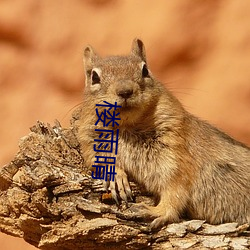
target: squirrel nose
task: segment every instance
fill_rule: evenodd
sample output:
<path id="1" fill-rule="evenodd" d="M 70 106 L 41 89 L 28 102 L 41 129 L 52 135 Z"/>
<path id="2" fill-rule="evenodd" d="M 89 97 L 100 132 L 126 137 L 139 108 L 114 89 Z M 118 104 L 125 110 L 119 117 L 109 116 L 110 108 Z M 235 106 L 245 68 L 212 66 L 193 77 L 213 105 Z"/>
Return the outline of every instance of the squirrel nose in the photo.
<path id="1" fill-rule="evenodd" d="M 121 98 L 127 99 L 132 96 L 133 92 L 133 89 L 121 89 L 116 91 L 118 96 L 123 97 Z"/>

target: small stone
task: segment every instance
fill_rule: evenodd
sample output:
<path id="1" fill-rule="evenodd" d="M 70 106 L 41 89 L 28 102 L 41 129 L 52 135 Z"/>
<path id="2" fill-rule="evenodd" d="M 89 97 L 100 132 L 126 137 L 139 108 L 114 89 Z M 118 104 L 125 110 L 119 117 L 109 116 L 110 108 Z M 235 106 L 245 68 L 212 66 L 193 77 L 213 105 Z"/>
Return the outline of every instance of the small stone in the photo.
<path id="1" fill-rule="evenodd" d="M 213 225 L 205 224 L 203 225 L 204 229 L 202 230 L 202 234 L 207 235 L 213 235 L 224 234 L 237 232 L 237 229 L 238 223 L 227 223 L 218 225 Z"/>
<path id="2" fill-rule="evenodd" d="M 183 238 L 185 239 L 173 238 L 169 239 L 169 240 L 174 247 L 178 247 L 178 249 L 188 249 L 193 246 L 199 242 L 199 240 L 194 237 L 192 238 Z"/>
<path id="3" fill-rule="evenodd" d="M 213 248 L 225 247 L 229 245 L 228 244 L 229 240 L 227 238 L 226 240 L 224 235 L 219 235 L 221 236 L 204 236 L 202 240 L 202 243 L 204 247 Z"/>

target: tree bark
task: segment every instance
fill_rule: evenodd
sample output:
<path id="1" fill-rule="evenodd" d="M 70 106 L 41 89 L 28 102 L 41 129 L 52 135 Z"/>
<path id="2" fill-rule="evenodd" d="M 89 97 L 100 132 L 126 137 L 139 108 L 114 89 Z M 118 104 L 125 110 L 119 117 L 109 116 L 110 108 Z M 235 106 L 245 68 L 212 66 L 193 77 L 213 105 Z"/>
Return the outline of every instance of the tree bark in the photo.
<path id="1" fill-rule="evenodd" d="M 121 203 L 119 207 L 113 201 L 110 194 L 105 191 L 100 180 L 92 179 L 90 170 L 85 167 L 80 151 L 80 147 L 76 137 L 77 125 L 79 121 L 79 110 L 73 113 L 70 128 L 62 128 L 57 120 L 53 126 L 39 122 L 31 128 L 31 133 L 20 140 L 19 151 L 11 162 L 0 169 L 0 231 L 16 237 L 21 237 L 31 244 L 41 249 L 49 250 L 90 249 L 194 249 L 250 249 L 250 238 L 249 225 L 239 225 L 235 223 L 230 223 L 218 225 L 211 225 L 199 220 L 183 221 L 179 223 L 170 224 L 164 227 L 159 231 L 151 233 L 148 229 L 148 223 L 139 220 L 130 213 L 125 204 Z M 143 201 L 147 203 L 152 203 L 151 197 L 133 183 L 131 182 L 132 190 L 135 202 Z"/>

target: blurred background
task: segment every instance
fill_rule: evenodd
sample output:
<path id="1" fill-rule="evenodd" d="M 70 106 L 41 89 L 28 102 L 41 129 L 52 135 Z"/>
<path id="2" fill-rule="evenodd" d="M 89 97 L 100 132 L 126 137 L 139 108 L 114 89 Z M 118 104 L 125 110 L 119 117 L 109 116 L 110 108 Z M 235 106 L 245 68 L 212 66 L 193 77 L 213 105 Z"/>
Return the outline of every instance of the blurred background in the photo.
<path id="1" fill-rule="evenodd" d="M 53 124 L 55 119 L 59 120 L 63 126 L 68 126 L 72 108 L 81 102 L 84 83 L 84 77 L 82 61 L 83 48 L 90 43 L 100 55 L 125 54 L 130 51 L 132 40 L 136 37 L 143 39 L 146 47 L 149 67 L 156 77 L 175 93 L 187 110 L 222 129 L 238 140 L 250 145 L 250 2 L 229 0 L 191 1 L 180 0 L 172 1 L 159 0 L 153 2 L 149 0 L 140 1 L 92 0 L 53 0 L 34 1 L 0 0 L 0 167 L 10 161 L 18 150 L 18 142 L 21 137 L 29 133 L 29 128 L 39 120 Z M 0 234 L 0 244 L 2 250 L 27 250 L 36 249 L 20 239 Z"/>

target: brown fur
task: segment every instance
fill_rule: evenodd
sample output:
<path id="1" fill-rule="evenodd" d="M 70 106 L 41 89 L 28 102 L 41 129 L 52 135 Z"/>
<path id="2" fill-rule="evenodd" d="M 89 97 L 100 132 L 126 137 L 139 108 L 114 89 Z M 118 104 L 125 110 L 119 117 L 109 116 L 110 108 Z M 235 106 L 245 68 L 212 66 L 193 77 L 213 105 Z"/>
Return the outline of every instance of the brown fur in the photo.
<path id="1" fill-rule="evenodd" d="M 93 145 L 96 134 L 94 130 L 99 127 L 94 125 L 96 120 L 95 105 L 106 101 L 110 103 L 116 102 L 123 107 L 120 110 L 119 140 L 118 153 L 116 157 L 116 183 L 110 181 L 110 187 L 114 198 L 116 199 L 116 185 L 122 199 L 126 200 L 131 193 L 126 176 L 132 177 L 139 185 L 143 185 L 150 192 L 160 198 L 157 207 L 150 207 L 142 204 L 137 207 L 147 209 L 147 215 L 155 219 L 152 223 L 153 228 L 160 226 L 168 222 L 178 221 L 183 213 L 188 214 L 190 218 L 203 219 L 214 224 L 226 222 L 250 223 L 250 149 L 212 126 L 188 113 L 177 99 L 160 83 L 153 76 L 149 70 L 149 76 L 142 77 L 142 68 L 146 60 L 144 44 L 136 38 L 133 42 L 131 54 L 127 56 L 119 56 L 103 58 L 98 57 L 90 46 L 84 50 L 84 59 L 86 74 L 86 82 L 82 118 L 79 130 L 79 138 L 82 146 L 83 158 L 90 168 L 94 163 L 96 153 L 93 149 Z M 100 77 L 100 83 L 92 85 L 91 75 L 94 69 Z M 124 97 L 124 93 L 132 94 L 128 97 Z"/>

